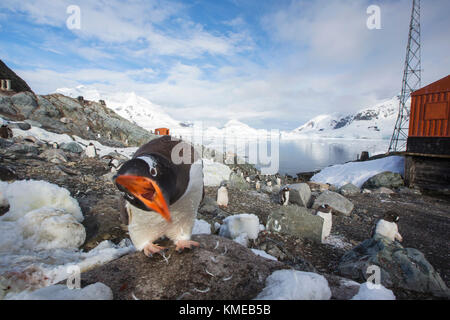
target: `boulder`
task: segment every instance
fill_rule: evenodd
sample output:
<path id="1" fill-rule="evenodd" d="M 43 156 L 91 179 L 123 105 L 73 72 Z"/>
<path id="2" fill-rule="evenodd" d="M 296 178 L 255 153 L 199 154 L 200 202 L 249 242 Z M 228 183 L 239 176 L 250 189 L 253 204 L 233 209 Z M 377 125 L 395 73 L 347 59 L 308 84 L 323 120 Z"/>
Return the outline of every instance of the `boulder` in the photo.
<path id="1" fill-rule="evenodd" d="M 82 274 L 82 286 L 95 283 L 100 281 L 112 289 L 114 298 L 120 300 L 131 300 L 135 299 L 146 300 L 162 299 L 217 300 L 245 300 L 254 298 L 265 288 L 265 279 L 275 271 L 287 268 L 284 264 L 257 256 L 251 250 L 240 245 L 231 240 L 213 235 L 196 235 L 191 238 L 200 243 L 200 247 L 178 253 L 174 249 L 172 244 L 164 256 L 157 254 L 150 258 L 139 252 L 127 255 L 109 263 Z"/>
<path id="2" fill-rule="evenodd" d="M 352 280 L 341 277 L 335 275 L 331 275 L 325 274 L 324 276 L 327 280 L 332 293 L 331 299 L 336 300 L 349 300 L 353 298 L 358 292 L 360 288 L 360 284 Z"/>
<path id="3" fill-rule="evenodd" d="M 230 175 L 230 179 L 229 181 L 230 187 L 237 189 L 241 191 L 250 189 L 250 185 L 246 182 L 244 178 L 237 174 L 231 173 Z"/>
<path id="4" fill-rule="evenodd" d="M 330 191 L 325 191 L 314 201 L 313 208 L 316 209 L 323 205 L 327 205 L 332 208 L 333 213 L 342 215 L 349 216 L 353 210 L 354 206 L 353 203 L 341 195 L 337 193 Z"/>
<path id="5" fill-rule="evenodd" d="M 363 184 L 362 189 L 377 189 L 381 187 L 389 188 L 391 189 L 398 188 L 404 186 L 404 182 L 402 177 L 399 173 L 389 172 L 384 172 L 374 176 L 369 179 Z"/>
<path id="6" fill-rule="evenodd" d="M 50 162 L 57 164 L 59 164 L 67 162 L 68 160 L 64 152 L 60 149 L 47 149 L 39 155 L 40 157 L 45 159 Z"/>
<path id="7" fill-rule="evenodd" d="M 360 188 L 350 183 L 347 184 L 343 186 L 339 189 L 339 193 L 344 196 L 352 196 L 358 194 L 362 193 L 361 192 Z"/>
<path id="8" fill-rule="evenodd" d="M 13 181 L 18 179 L 18 175 L 11 169 L 7 167 L 1 166 L 0 167 L 0 181 Z"/>
<path id="9" fill-rule="evenodd" d="M 321 216 L 314 215 L 315 211 L 307 208 L 296 206 L 284 206 L 269 215 L 267 222 L 266 229 L 273 232 L 277 232 L 294 236 L 300 238 L 306 238 L 321 244 L 324 225 L 324 220 Z"/>
<path id="10" fill-rule="evenodd" d="M 14 128 L 19 129 L 25 131 L 29 130 L 31 129 L 31 125 L 29 123 L 25 122 L 11 122 L 7 125 L 12 129 Z"/>
<path id="11" fill-rule="evenodd" d="M 79 154 L 83 152 L 83 148 L 77 143 L 75 142 L 71 142 L 69 143 L 65 143 L 61 144 L 61 149 L 67 152 L 70 152 Z"/>
<path id="12" fill-rule="evenodd" d="M 330 186 L 330 185 L 322 183 L 308 181 L 307 183 L 311 190 L 311 191 L 322 192 L 326 190 L 329 190 Z"/>
<path id="13" fill-rule="evenodd" d="M 288 187 L 290 188 L 289 199 L 290 203 L 296 204 L 300 206 L 305 207 L 307 208 L 310 204 L 311 196 L 311 190 L 307 183 L 300 183 L 298 184 L 293 184 Z"/>
<path id="14" fill-rule="evenodd" d="M 30 154 L 35 155 L 39 154 L 39 149 L 36 147 L 32 145 L 26 144 L 21 144 L 17 143 L 15 144 L 14 144 L 8 148 L 9 151 L 20 154 Z"/>
<path id="15" fill-rule="evenodd" d="M 259 219 L 256 215 L 252 214 L 240 214 L 236 215 L 230 216 L 224 219 L 219 234 L 220 236 L 235 240 L 240 237 L 249 238 L 247 239 L 257 240 L 260 229 Z"/>
<path id="16" fill-rule="evenodd" d="M 440 276 L 420 251 L 412 248 L 404 248 L 397 242 L 393 242 L 383 236 L 377 235 L 374 238 L 366 240 L 344 255 L 341 260 L 338 269 L 341 275 L 359 282 L 365 282 L 372 273 L 366 274 L 368 267 L 374 265 L 380 267 L 380 281 L 382 285 L 388 288 L 399 288 L 416 292 L 430 294 L 442 297 L 449 297 L 448 289 Z"/>

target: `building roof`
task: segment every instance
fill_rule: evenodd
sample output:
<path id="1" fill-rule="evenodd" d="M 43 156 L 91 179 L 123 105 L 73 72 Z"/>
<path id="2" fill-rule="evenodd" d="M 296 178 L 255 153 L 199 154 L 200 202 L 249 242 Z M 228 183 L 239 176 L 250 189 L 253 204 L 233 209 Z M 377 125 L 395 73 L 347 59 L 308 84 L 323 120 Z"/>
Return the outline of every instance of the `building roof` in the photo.
<path id="1" fill-rule="evenodd" d="M 412 96 L 422 95 L 431 93 L 435 93 L 446 92 L 450 91 L 450 75 L 447 76 L 418 90 L 413 93 Z"/>

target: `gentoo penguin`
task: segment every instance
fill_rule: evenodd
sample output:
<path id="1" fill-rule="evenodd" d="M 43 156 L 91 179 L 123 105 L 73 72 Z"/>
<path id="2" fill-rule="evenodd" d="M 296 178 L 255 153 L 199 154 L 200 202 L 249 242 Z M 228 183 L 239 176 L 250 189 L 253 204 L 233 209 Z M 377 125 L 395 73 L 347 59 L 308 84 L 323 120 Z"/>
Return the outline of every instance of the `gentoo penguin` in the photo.
<path id="1" fill-rule="evenodd" d="M 219 189 L 218 188 L 217 197 L 217 203 L 219 206 L 220 207 L 227 207 L 228 205 L 229 198 L 228 197 L 228 191 L 225 182 L 222 182 Z"/>
<path id="2" fill-rule="evenodd" d="M 280 203 L 281 205 L 286 206 L 289 204 L 289 199 L 290 189 L 289 187 L 285 187 L 281 189 L 279 193 Z"/>
<path id="3" fill-rule="evenodd" d="M 402 243 L 402 237 L 399 232 L 397 223 L 400 217 L 393 212 L 389 211 L 384 214 L 383 218 L 378 220 L 372 230 L 371 237 L 373 237 L 377 234 L 381 235 L 389 239 L 393 242 L 397 240 Z"/>
<path id="4" fill-rule="evenodd" d="M 55 149 L 59 149 L 59 144 L 57 142 L 53 142 L 52 144 L 52 148 Z"/>
<path id="5" fill-rule="evenodd" d="M 272 181 L 268 180 L 267 179 L 266 184 L 268 187 L 272 187 Z"/>
<path id="6" fill-rule="evenodd" d="M 175 243 L 177 251 L 200 245 L 190 239 L 198 208 L 204 194 L 203 185 L 203 167 L 202 160 L 192 145 L 169 136 L 164 136 L 149 142 L 138 149 L 131 160 L 124 163 L 113 178 L 117 188 L 124 194 L 121 203 L 121 212 L 123 220 L 127 224 L 131 240 L 138 251 L 142 250 L 148 256 L 166 249 L 153 243 L 161 237 L 166 236 Z"/>
<path id="7" fill-rule="evenodd" d="M 321 217 L 324 219 L 324 223 L 322 229 L 322 237 L 321 235 L 322 242 L 331 234 L 332 224 L 332 208 L 327 205 L 322 205 L 316 210 L 318 210 L 316 214 L 316 215 Z"/>
<path id="8" fill-rule="evenodd" d="M 246 180 L 246 182 L 250 183 L 251 181 L 250 177 L 247 176 L 245 180 Z"/>
<path id="9" fill-rule="evenodd" d="M 276 180 L 276 184 L 279 186 L 281 186 L 281 182 L 282 182 L 279 176 L 278 178 L 277 176 Z"/>
<path id="10" fill-rule="evenodd" d="M 258 191 L 260 191 L 261 187 L 261 184 L 259 176 L 257 175 L 255 178 L 255 189 Z"/>
<path id="11" fill-rule="evenodd" d="M 85 150 L 85 153 L 86 157 L 91 158 L 95 158 L 97 155 L 97 151 L 93 143 L 91 142 Z"/>

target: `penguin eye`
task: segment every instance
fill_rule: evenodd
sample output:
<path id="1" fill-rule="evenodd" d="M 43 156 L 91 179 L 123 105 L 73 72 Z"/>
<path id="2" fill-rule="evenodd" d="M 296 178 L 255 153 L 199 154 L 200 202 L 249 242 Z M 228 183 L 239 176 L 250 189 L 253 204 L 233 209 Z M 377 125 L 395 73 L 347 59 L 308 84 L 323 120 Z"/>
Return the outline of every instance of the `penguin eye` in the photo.
<path id="1" fill-rule="evenodd" d="M 150 170 L 150 174 L 154 177 L 157 176 L 158 173 L 156 168 L 152 167 Z"/>

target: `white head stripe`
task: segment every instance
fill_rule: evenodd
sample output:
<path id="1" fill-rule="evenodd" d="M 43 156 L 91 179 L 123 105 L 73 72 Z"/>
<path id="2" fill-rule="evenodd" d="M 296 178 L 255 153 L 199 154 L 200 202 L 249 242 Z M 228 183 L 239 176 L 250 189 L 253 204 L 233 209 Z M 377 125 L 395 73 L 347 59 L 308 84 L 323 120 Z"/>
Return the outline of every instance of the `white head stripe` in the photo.
<path id="1" fill-rule="evenodd" d="M 153 159 L 153 158 L 145 156 L 141 156 L 143 157 L 139 157 L 136 159 L 140 159 L 146 162 L 148 165 L 150 169 L 155 167 L 155 163 Z"/>

